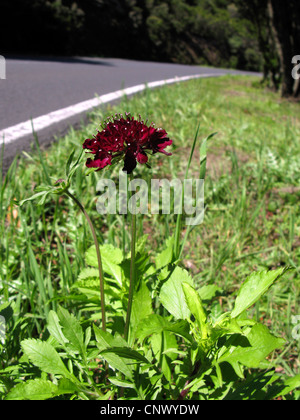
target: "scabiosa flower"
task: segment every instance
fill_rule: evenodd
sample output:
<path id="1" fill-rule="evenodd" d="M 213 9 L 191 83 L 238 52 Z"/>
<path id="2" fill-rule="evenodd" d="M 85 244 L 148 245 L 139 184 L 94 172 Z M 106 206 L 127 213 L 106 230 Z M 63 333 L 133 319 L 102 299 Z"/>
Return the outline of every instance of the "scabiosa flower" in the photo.
<path id="1" fill-rule="evenodd" d="M 127 112 L 125 118 L 121 114 L 117 114 L 106 121 L 102 126 L 102 131 L 98 132 L 92 139 L 86 139 L 82 147 L 90 151 L 88 152 L 94 155 L 94 159 L 90 158 L 87 159 L 86 166 L 90 168 L 98 168 L 100 170 L 116 161 L 123 159 L 124 163 L 123 171 L 126 171 L 129 175 L 135 169 L 137 162 L 141 164 L 148 164 L 148 152 L 157 153 L 162 153 L 166 155 L 172 155 L 165 151 L 166 147 L 172 144 L 172 140 L 169 139 L 165 130 L 155 128 L 153 123 L 148 127 L 147 122 L 141 121 L 141 117 L 137 120 Z"/>

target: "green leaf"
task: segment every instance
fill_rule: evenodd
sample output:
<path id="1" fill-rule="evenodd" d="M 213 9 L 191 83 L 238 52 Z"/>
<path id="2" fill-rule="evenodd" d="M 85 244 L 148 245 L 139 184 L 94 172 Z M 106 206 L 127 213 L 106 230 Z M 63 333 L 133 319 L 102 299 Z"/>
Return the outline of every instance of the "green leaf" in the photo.
<path id="1" fill-rule="evenodd" d="M 100 245 L 101 252 L 101 256 L 108 261 L 108 264 L 111 263 L 118 265 L 123 261 L 123 253 L 121 249 L 117 248 L 110 244 L 106 244 L 101 246 Z M 86 260 L 87 264 L 97 268 L 98 264 L 95 246 L 93 244 L 88 250 L 86 254 Z"/>
<path id="2" fill-rule="evenodd" d="M 153 334 L 162 332 L 165 326 L 168 322 L 165 318 L 161 316 L 156 314 L 152 314 L 143 320 L 139 325 L 136 334 L 136 335 L 141 343 L 146 337 L 147 337 Z"/>
<path id="3" fill-rule="evenodd" d="M 66 174 L 67 178 L 69 176 L 70 168 L 75 152 L 76 149 L 74 149 L 71 153 L 67 161 L 66 166 Z"/>
<path id="4" fill-rule="evenodd" d="M 21 346 L 24 352 L 32 363 L 44 372 L 56 375 L 61 375 L 72 380 L 74 379 L 70 372 L 68 371 L 61 358 L 57 352 L 52 345 L 47 342 L 42 341 L 38 339 L 26 339 L 21 342 Z"/>
<path id="5" fill-rule="evenodd" d="M 43 205 L 45 202 L 48 195 L 56 191 L 57 189 L 57 187 L 53 186 L 48 186 L 50 185 L 44 186 L 46 185 L 43 185 L 36 187 L 35 192 L 32 196 L 22 200 L 18 202 L 17 200 L 16 204 L 18 204 L 20 206 L 29 201 L 33 201 L 37 199 L 39 197 L 40 199 L 37 204 L 39 205 Z"/>
<path id="6" fill-rule="evenodd" d="M 118 379 L 114 378 L 108 378 L 111 383 L 119 387 L 126 388 L 128 388 L 135 389 L 135 385 L 132 383 L 128 381 Z"/>
<path id="7" fill-rule="evenodd" d="M 163 285 L 160 292 L 159 299 L 163 306 L 167 309 L 169 313 L 173 315 L 175 319 L 186 319 L 190 317 L 190 311 L 187 305 L 182 287 L 183 282 L 190 284 L 193 287 L 193 281 L 188 272 L 180 267 L 176 267 L 170 277 Z"/>
<path id="8" fill-rule="evenodd" d="M 39 197 L 41 197 L 48 194 L 48 192 L 42 191 L 39 192 L 33 195 L 32 196 L 22 200 L 19 202 L 18 203 L 18 204 L 20 207 L 24 205 L 25 203 L 29 201 L 33 201 Z"/>
<path id="9" fill-rule="evenodd" d="M 186 301 L 189 309 L 194 316 L 201 330 L 202 339 L 207 339 L 208 331 L 207 327 L 206 322 L 207 317 L 200 297 L 196 290 L 188 283 L 183 282 L 182 286 Z"/>
<path id="10" fill-rule="evenodd" d="M 166 244 L 166 248 L 163 251 L 156 255 L 155 260 L 156 269 L 158 270 L 171 263 L 173 259 L 174 238 L 174 236 L 167 238 Z"/>
<path id="11" fill-rule="evenodd" d="M 175 322 L 169 322 L 166 318 L 156 314 L 152 314 L 143 320 L 139 325 L 137 330 L 136 335 L 140 342 L 141 342 L 147 337 L 153 334 L 158 334 L 164 331 L 168 331 L 186 339 L 186 340 L 193 343 L 193 339 L 189 332 L 190 328 L 188 322 L 183 320 Z"/>
<path id="12" fill-rule="evenodd" d="M 47 294 L 46 295 L 45 283 L 43 275 L 42 275 L 40 266 L 37 262 L 36 257 L 32 248 L 30 240 L 27 245 L 30 264 L 31 267 L 34 274 L 36 284 L 37 284 L 40 295 L 42 301 L 41 303 L 44 307 L 45 312 L 48 313 Z"/>
<path id="13" fill-rule="evenodd" d="M 233 334 L 242 334 L 242 331 L 239 325 L 237 320 L 231 318 L 229 313 L 224 313 L 215 323 L 211 329 L 210 334 L 211 332 L 211 338 L 215 341 L 220 337 L 224 335 Z"/>
<path id="14" fill-rule="evenodd" d="M 97 283 L 98 287 L 99 285 L 99 270 L 96 268 L 87 267 L 82 270 L 78 276 L 78 280 L 84 280 L 94 278 L 98 278 Z"/>
<path id="15" fill-rule="evenodd" d="M 214 285 L 205 285 L 198 290 L 198 292 L 202 301 L 209 301 L 216 296 L 218 292 L 221 292 L 221 290 L 218 286 Z"/>
<path id="16" fill-rule="evenodd" d="M 273 379 L 273 371 L 267 371 L 265 372 L 259 372 L 258 375 L 251 375 L 245 380 L 241 382 L 235 390 L 233 390 L 226 395 L 225 400 L 231 400 L 229 401 L 240 400 L 265 400 L 267 393 L 263 389 L 268 386 Z"/>
<path id="17" fill-rule="evenodd" d="M 73 283 L 72 288 L 78 288 L 76 289 L 84 288 L 94 290 L 96 290 L 98 295 L 100 295 L 99 280 L 99 271 L 97 268 L 87 267 L 82 270 L 78 276 L 78 278 L 74 284 Z"/>
<path id="18" fill-rule="evenodd" d="M 59 381 L 58 386 L 57 395 L 74 394 L 75 394 L 80 391 L 81 391 L 81 387 L 76 385 L 76 384 L 68 379 L 64 378 L 63 378 Z"/>
<path id="19" fill-rule="evenodd" d="M 259 300 L 262 295 L 266 293 L 273 283 L 285 274 L 291 268 L 281 268 L 276 270 L 270 271 L 264 271 L 252 273 L 246 280 L 242 285 L 239 291 L 238 295 L 236 299 L 234 308 L 231 314 L 232 318 L 236 318 L 244 311 L 253 305 L 257 301 Z"/>
<path id="20" fill-rule="evenodd" d="M 72 167 L 72 168 L 68 170 L 68 175 L 67 173 L 68 181 L 69 183 L 71 179 L 79 164 L 82 156 L 84 152 L 84 150 L 82 149 L 76 161 Z"/>
<path id="21" fill-rule="evenodd" d="M 27 382 L 19 384 L 10 391 L 6 397 L 6 400 L 46 400 L 52 398 L 56 395 L 58 391 L 58 387 L 50 381 L 38 378 L 36 379 L 27 381 Z"/>
<path id="22" fill-rule="evenodd" d="M 130 337 L 135 339 L 136 335 L 136 330 L 141 321 L 147 317 L 153 312 L 152 307 L 152 301 L 150 293 L 148 288 L 144 281 L 141 281 L 139 290 L 135 294 L 133 299 L 131 317 L 130 326 L 131 332 Z"/>
<path id="23" fill-rule="evenodd" d="M 84 359 L 86 356 L 86 349 L 84 343 L 84 336 L 82 328 L 79 322 L 72 313 L 71 315 L 66 309 L 59 306 L 58 309 L 58 315 L 60 323 L 63 328 L 63 333 L 69 342 L 69 347 L 74 351 L 78 351 Z"/>
<path id="24" fill-rule="evenodd" d="M 144 363 L 149 364 L 150 362 L 141 354 L 137 351 L 128 347 L 111 347 L 105 349 L 101 351 L 101 354 L 105 354 L 112 353 L 121 357 L 122 358 L 133 360 L 140 363 Z"/>
<path id="25" fill-rule="evenodd" d="M 255 324 L 246 336 L 246 340 L 242 335 L 240 341 L 237 346 L 234 347 L 230 346 L 224 354 L 218 359 L 218 363 L 225 362 L 232 363 L 236 363 L 238 362 L 250 368 L 258 368 L 260 363 L 273 351 L 280 348 L 286 343 L 284 339 L 276 337 L 270 333 L 269 329 L 265 326 L 260 324 Z"/>
<path id="26" fill-rule="evenodd" d="M 216 135 L 219 133 L 215 132 L 208 136 L 202 143 L 200 149 L 200 166 L 199 179 L 205 179 L 206 174 L 206 170 L 207 152 L 207 142 Z"/>
<path id="27" fill-rule="evenodd" d="M 298 374 L 293 377 L 291 377 L 285 380 L 280 391 L 277 392 L 276 397 L 278 397 L 286 395 L 290 393 L 295 390 L 295 389 L 300 388 L 300 374 Z"/>
<path id="28" fill-rule="evenodd" d="M 191 343 L 195 342 L 194 341 L 193 338 L 190 334 L 190 327 L 188 322 L 184 320 L 180 320 L 174 323 L 169 322 L 164 328 L 165 331 L 168 331 L 173 333 L 185 339 Z"/>
<path id="29" fill-rule="evenodd" d="M 102 263 L 104 272 L 109 275 L 116 279 L 119 285 L 122 286 L 122 270 L 120 266 L 123 260 L 123 254 L 122 250 L 113 246 L 109 244 L 104 245 L 100 247 Z M 95 245 L 89 248 L 86 254 L 86 263 L 94 267 L 98 267 L 97 255 Z"/>
<path id="30" fill-rule="evenodd" d="M 52 309 L 49 313 L 47 321 L 47 328 L 49 332 L 58 342 L 60 344 L 63 346 L 68 342 L 62 331 L 61 325 L 60 325 L 58 316 L 57 315 Z"/>
<path id="31" fill-rule="evenodd" d="M 136 254 L 145 252 L 145 248 L 149 240 L 148 238 L 149 236 L 150 235 L 146 234 L 141 236 L 137 239 L 136 246 Z M 131 253 L 128 253 L 129 258 L 131 255 Z"/>
<path id="32" fill-rule="evenodd" d="M 158 361 L 161 370 L 164 375 L 169 382 L 171 382 L 172 376 L 171 362 L 177 358 L 177 354 L 173 351 L 167 351 L 172 349 L 176 351 L 178 347 L 176 337 L 168 331 L 164 331 L 159 334 L 153 334 L 149 340 L 154 354 L 155 359 Z"/>
<path id="33" fill-rule="evenodd" d="M 112 368 L 122 373 L 131 380 L 133 380 L 133 373 L 132 369 L 128 363 L 127 364 L 128 360 L 122 358 L 118 355 L 114 353 L 102 353 L 103 357 Z M 101 352 L 114 346 L 118 346 L 122 343 L 122 339 L 114 337 L 110 334 L 101 330 L 94 325 L 93 326 L 96 338 L 98 344 L 97 345 L 100 351 Z M 124 339 L 124 343 L 126 343 Z"/>
<path id="34" fill-rule="evenodd" d="M 87 278 L 83 280 L 78 280 L 72 285 L 72 289 L 75 288 L 77 289 L 84 294 L 88 296 L 92 295 L 98 297 L 100 296 L 99 281 L 99 276 L 98 279 L 94 278 Z M 85 293 L 87 291 L 90 293 Z"/>
<path id="35" fill-rule="evenodd" d="M 45 379 L 38 378 L 36 379 L 27 381 L 19 384 L 10 391 L 6 397 L 6 400 L 46 400 L 61 395 L 70 394 L 74 394 L 79 391 L 78 387 L 74 383 L 67 379 L 63 377 L 59 382 L 57 386 L 50 381 Z"/>

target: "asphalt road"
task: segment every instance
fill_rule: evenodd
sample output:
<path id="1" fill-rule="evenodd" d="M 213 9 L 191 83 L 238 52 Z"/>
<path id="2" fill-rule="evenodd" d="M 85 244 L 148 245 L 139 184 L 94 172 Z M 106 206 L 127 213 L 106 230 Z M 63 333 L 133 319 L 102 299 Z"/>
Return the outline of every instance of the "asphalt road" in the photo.
<path id="1" fill-rule="evenodd" d="M 209 75 L 213 76 L 227 74 L 254 74 L 252 73 L 185 65 L 116 59 L 103 59 L 78 57 L 69 59 L 63 58 L 10 58 L 6 60 L 6 80 L 0 80 L 0 142 L 4 136 L 5 147 L 4 158 L 4 167 L 8 167 L 16 153 L 28 149 L 33 138 L 32 134 L 18 132 L 13 141 L 5 140 L 5 130 L 10 127 L 12 132 L 16 132 L 15 126 L 35 118 L 47 115 L 54 111 L 64 109 L 73 105 L 122 89 L 146 83 L 178 77 L 197 75 Z M 58 122 L 53 122 L 38 132 L 40 142 L 44 144 L 50 143 L 54 136 L 64 134 L 70 126 L 78 124 L 87 112 L 83 112 L 73 116 L 67 116 Z"/>

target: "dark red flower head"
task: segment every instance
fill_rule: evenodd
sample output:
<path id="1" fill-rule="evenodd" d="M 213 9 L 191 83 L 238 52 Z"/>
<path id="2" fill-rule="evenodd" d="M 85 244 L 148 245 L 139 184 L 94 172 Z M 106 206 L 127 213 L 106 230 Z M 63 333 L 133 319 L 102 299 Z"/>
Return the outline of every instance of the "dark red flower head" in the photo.
<path id="1" fill-rule="evenodd" d="M 92 139 L 86 139 L 83 145 L 83 149 L 88 149 L 90 153 L 94 155 L 94 159 L 87 158 L 86 166 L 90 168 L 97 168 L 100 170 L 107 166 L 112 164 L 113 159 L 117 160 L 124 159 L 124 166 L 123 170 L 129 174 L 135 169 L 137 162 L 144 164 L 148 162 L 148 158 L 147 153 L 152 152 L 152 154 L 159 152 L 168 155 L 172 154 L 165 151 L 166 147 L 172 144 L 172 140 L 169 139 L 165 130 L 155 128 L 153 123 L 148 127 L 139 116 L 139 120 L 135 120 L 130 114 L 126 113 L 126 118 L 118 114 L 110 119 L 102 126 L 103 130 L 97 133 Z"/>

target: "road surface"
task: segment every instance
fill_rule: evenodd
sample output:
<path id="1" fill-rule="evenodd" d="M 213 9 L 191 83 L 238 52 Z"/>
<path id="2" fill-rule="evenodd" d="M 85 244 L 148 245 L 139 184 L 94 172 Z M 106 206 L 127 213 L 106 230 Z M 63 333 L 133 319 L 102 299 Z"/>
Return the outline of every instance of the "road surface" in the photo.
<path id="1" fill-rule="evenodd" d="M 31 128 L 31 119 L 39 137 L 39 141 L 44 144 L 50 143 L 54 136 L 65 134 L 70 126 L 78 124 L 86 114 L 89 109 L 99 103 L 99 96 L 103 103 L 114 102 L 119 98 L 118 94 L 125 89 L 126 94 L 131 94 L 142 89 L 144 84 L 159 81 L 163 82 L 167 80 L 171 82 L 187 76 L 195 76 L 210 77 L 228 74 L 242 74 L 249 75 L 253 73 L 196 66 L 117 59 L 87 58 L 82 57 L 66 58 L 12 58 L 6 59 L 6 79 L 0 80 L 0 141 L 5 143 L 4 162 L 4 169 L 8 167 L 16 153 L 28 148 L 33 139 Z M 118 91 L 116 95 L 106 95 Z M 137 89 L 132 88 L 138 85 Z"/>

